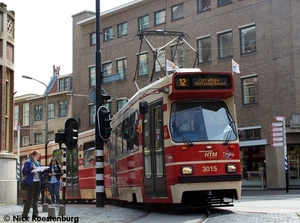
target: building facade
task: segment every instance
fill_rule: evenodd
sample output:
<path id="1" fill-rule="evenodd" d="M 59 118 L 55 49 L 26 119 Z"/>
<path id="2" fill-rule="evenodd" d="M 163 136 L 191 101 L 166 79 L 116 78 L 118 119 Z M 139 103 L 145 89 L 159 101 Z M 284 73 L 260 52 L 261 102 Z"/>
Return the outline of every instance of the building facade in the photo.
<path id="1" fill-rule="evenodd" d="M 101 13 L 101 62 L 104 79 L 116 76 L 118 80 L 102 84 L 102 88 L 112 97 L 108 104 L 113 114 L 137 91 L 134 79 L 140 88 L 150 83 L 151 78 L 156 79 L 166 74 L 163 69 L 166 59 L 171 60 L 180 67 L 192 67 L 194 63 L 195 53 L 183 43 L 175 55 L 171 46 L 160 52 L 158 59 L 160 63 L 153 61 L 152 51 L 145 43 L 140 50 L 140 41 L 136 34 L 143 31 L 154 30 L 177 31 L 189 34 L 188 42 L 195 49 L 198 55 L 196 66 L 203 70 L 215 70 L 232 71 L 232 59 L 240 65 L 240 73 L 235 74 L 235 98 L 239 127 L 243 132 L 244 136 L 241 141 L 243 181 L 243 186 L 262 186 L 262 183 L 269 188 L 285 188 L 284 147 L 273 147 L 270 132 L 270 123 L 275 121 L 273 116 L 284 116 L 286 120 L 286 134 L 287 150 L 289 161 L 289 186 L 300 186 L 299 164 L 300 160 L 300 122 L 300 99 L 298 93 L 299 81 L 300 33 L 299 18 L 300 2 L 295 0 L 286 2 L 279 0 L 186 0 L 163 1 L 155 0 L 136 0 L 108 11 Z M 74 95 L 88 95 L 95 87 L 95 48 L 96 44 L 95 25 L 95 13 L 88 11 L 84 11 L 73 15 L 73 71 Z M 73 115 L 80 119 L 80 132 L 94 128 L 96 108 L 94 104 L 85 98 L 73 97 Z M 154 37 L 149 39 L 156 50 L 171 40 L 167 37 L 161 39 Z M 265 175 L 262 181 L 261 172 Z"/>
<path id="2" fill-rule="evenodd" d="M 0 135 L 1 133 L 0 142 L 0 152 L 12 152 L 13 138 L 11 133 L 13 130 L 13 113 L 14 83 L 14 51 L 15 25 L 14 27 L 15 20 L 15 16 L 13 11 L 8 11 L 6 4 L 0 2 L 0 68 L 0 90 L 1 98 L 0 103 L 1 109 L 0 114 Z"/>

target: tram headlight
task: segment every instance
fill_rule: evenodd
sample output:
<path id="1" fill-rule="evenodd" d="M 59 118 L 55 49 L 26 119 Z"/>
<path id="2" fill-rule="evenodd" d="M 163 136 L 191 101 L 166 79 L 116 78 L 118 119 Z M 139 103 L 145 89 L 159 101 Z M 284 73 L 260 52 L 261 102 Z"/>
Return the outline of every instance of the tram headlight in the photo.
<path id="1" fill-rule="evenodd" d="M 181 171 L 182 175 L 188 175 L 193 174 L 193 167 L 191 166 L 183 166 L 185 167 L 181 167 Z"/>
<path id="2" fill-rule="evenodd" d="M 228 173 L 232 173 L 236 172 L 237 168 L 236 169 L 236 164 L 227 164 L 226 167 L 226 169 Z"/>

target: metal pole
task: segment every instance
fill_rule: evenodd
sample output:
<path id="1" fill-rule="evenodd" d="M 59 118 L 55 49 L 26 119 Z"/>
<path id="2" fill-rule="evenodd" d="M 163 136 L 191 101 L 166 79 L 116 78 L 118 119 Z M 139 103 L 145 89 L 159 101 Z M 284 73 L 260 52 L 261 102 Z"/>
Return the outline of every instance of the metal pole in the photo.
<path id="1" fill-rule="evenodd" d="M 96 207 L 104 207 L 104 201 L 105 197 L 104 188 L 104 170 L 103 141 L 100 136 L 99 134 L 98 121 L 97 115 L 96 114 L 95 121 L 95 129 L 96 163 Z M 101 61 L 100 38 L 100 0 L 96 0 L 96 22 L 95 20 L 96 26 L 96 50 L 95 55 L 96 63 L 95 61 L 96 67 L 95 65 L 96 77 L 96 112 L 100 108 L 100 104 L 102 96 L 101 95 L 101 84 L 102 78 L 101 66 Z"/>
<path id="2" fill-rule="evenodd" d="M 18 124 L 17 129 L 17 141 L 18 139 L 17 146 L 17 182 L 18 180 L 17 187 L 17 199 L 18 199 L 20 194 L 19 194 L 20 178 L 20 124 Z"/>
<path id="3" fill-rule="evenodd" d="M 284 116 L 283 118 L 283 127 L 284 143 L 284 160 L 285 170 L 286 186 L 286 192 L 289 193 L 289 172 L 288 157 L 287 150 L 286 135 L 285 118 Z"/>
<path id="4" fill-rule="evenodd" d="M 66 174 L 66 148 L 63 148 L 63 174 L 62 189 L 62 205 L 65 205 L 66 203 L 66 177 L 67 179 Z M 60 145 L 60 149 L 62 149 L 61 147 L 61 143 Z"/>

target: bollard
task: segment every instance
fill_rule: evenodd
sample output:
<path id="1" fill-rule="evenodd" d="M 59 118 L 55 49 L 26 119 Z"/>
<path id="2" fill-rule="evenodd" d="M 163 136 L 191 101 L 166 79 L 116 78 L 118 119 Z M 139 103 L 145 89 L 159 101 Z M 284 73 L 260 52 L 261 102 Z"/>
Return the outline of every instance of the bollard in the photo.
<path id="1" fill-rule="evenodd" d="M 48 210 L 48 217 L 56 217 L 55 207 L 49 207 Z"/>
<path id="2" fill-rule="evenodd" d="M 42 206 L 42 212 L 48 212 L 48 204 L 47 203 L 43 203 Z"/>
<path id="3" fill-rule="evenodd" d="M 57 215 L 62 216 L 66 215 L 65 205 L 60 205 L 59 208 L 59 214 Z"/>

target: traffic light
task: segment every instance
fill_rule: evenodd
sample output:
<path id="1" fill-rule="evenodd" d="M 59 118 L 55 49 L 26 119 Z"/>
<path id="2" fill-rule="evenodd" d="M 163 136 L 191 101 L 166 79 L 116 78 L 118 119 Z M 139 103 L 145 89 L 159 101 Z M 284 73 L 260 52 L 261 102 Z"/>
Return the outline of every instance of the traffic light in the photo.
<path id="1" fill-rule="evenodd" d="M 108 108 L 104 106 L 100 106 L 97 113 L 98 125 L 99 130 L 99 134 L 102 140 L 106 141 L 109 139 L 111 132 L 112 129 L 110 125 L 111 120 L 110 117 L 110 112 Z"/>
<path id="2" fill-rule="evenodd" d="M 101 103 L 99 104 L 103 105 L 107 103 L 107 101 L 112 97 L 107 95 L 102 94 L 101 97 Z"/>
<path id="3" fill-rule="evenodd" d="M 68 149 L 72 149 L 77 145 L 78 137 L 78 122 L 73 118 L 69 118 L 65 123 L 65 134 L 66 140 L 65 138 L 65 143 Z"/>

